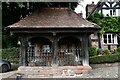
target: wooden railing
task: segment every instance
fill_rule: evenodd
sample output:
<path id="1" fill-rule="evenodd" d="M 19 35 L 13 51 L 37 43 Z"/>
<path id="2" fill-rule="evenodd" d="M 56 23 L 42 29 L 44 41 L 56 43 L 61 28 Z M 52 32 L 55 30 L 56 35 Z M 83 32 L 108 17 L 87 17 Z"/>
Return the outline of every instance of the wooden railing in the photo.
<path id="1" fill-rule="evenodd" d="M 34 47 L 29 47 L 28 50 L 27 54 L 28 52 L 28 60 L 29 64 L 32 63 L 34 63 L 36 67 L 37 66 L 51 66 L 52 58 L 53 54 L 50 52 L 44 52 L 44 50 L 39 50 L 37 51 L 37 55 L 36 55 Z"/>
<path id="2" fill-rule="evenodd" d="M 56 59 L 58 65 L 61 66 L 66 66 L 70 65 L 68 66 L 80 65 L 81 61 L 80 63 L 81 55 L 81 50 L 79 49 L 73 49 L 69 50 L 63 50 L 62 52 L 60 49 L 56 57 L 57 61 Z M 34 63 L 35 66 L 52 66 L 53 54 L 52 52 L 46 52 L 46 53 L 41 50 L 39 50 L 38 54 L 39 52 L 39 56 L 37 55 L 36 57 L 35 53 L 34 48 L 29 48 L 27 54 L 28 52 L 28 63 L 31 64 L 29 63 Z"/>
<path id="3" fill-rule="evenodd" d="M 59 66 L 69 66 L 80 65 L 81 63 L 81 50 L 79 49 L 68 49 L 70 50 L 65 50 L 59 51 L 58 56 L 58 60 Z"/>

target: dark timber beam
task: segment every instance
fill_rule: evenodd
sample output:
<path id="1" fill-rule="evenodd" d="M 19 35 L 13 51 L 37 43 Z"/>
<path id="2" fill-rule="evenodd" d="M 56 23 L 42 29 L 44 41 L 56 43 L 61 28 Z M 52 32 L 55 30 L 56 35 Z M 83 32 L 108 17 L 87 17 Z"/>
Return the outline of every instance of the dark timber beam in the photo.
<path id="1" fill-rule="evenodd" d="M 19 61 L 19 65 L 22 66 L 23 66 L 23 54 L 22 50 L 23 50 L 22 44 L 23 44 L 21 40 L 20 43 L 21 41 L 20 47 L 20 51 L 19 58 L 20 56 Z"/>
<path id="2" fill-rule="evenodd" d="M 111 7 L 113 8 L 107 7 L 109 8 L 101 8 L 104 9 L 120 9 L 120 7 Z"/>
<path id="3" fill-rule="evenodd" d="M 101 42 L 100 33 L 96 34 L 98 35 L 98 48 L 101 49 L 102 47 L 101 46 Z"/>
<path id="4" fill-rule="evenodd" d="M 88 43 L 89 35 L 88 37 L 87 33 L 83 35 L 82 40 L 82 46 L 81 44 L 82 48 L 82 62 L 83 66 L 89 66 L 89 58 L 88 47 Z"/>
<path id="5" fill-rule="evenodd" d="M 52 44 L 53 54 L 53 58 L 52 65 L 57 65 L 58 64 L 57 61 L 58 47 L 58 39 L 55 32 L 54 34 L 53 32 L 53 39 Z"/>
<path id="6" fill-rule="evenodd" d="M 23 37 L 23 35 L 20 39 L 21 43 L 20 48 L 20 58 L 19 62 L 20 66 L 27 66 L 28 65 L 27 56 L 27 41 L 26 37 Z"/>

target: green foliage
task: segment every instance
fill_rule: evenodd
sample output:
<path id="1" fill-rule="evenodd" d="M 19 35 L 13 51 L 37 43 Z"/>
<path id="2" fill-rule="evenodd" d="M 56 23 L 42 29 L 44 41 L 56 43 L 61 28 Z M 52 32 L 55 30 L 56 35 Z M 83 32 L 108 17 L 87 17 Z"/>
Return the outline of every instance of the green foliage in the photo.
<path id="1" fill-rule="evenodd" d="M 97 48 L 93 46 L 91 47 L 89 47 L 89 54 L 90 56 L 94 56 L 97 55 Z"/>
<path id="2" fill-rule="evenodd" d="M 94 16 L 95 17 L 102 19 L 104 18 L 104 15 L 100 13 L 95 13 Z"/>
<path id="3" fill-rule="evenodd" d="M 104 53 L 103 49 L 98 49 L 97 51 L 98 55 L 103 55 Z"/>
<path id="4" fill-rule="evenodd" d="M 107 56 L 108 55 L 110 54 L 110 50 L 109 49 L 105 49 L 104 52 Z"/>
<path id="5" fill-rule="evenodd" d="M 118 47 L 116 51 L 118 51 L 116 52 L 120 54 L 120 47 Z"/>
<path id="6" fill-rule="evenodd" d="M 19 61 L 19 52 L 20 52 L 19 48 L 8 48 L 6 49 L 2 49 L 2 51 L 0 55 L 2 55 L 2 59 L 7 60 L 14 63 L 18 63 Z"/>
<path id="7" fill-rule="evenodd" d="M 120 62 L 120 54 L 112 54 L 108 55 L 103 55 L 90 57 L 90 63 L 106 63 L 111 62 L 109 63 L 114 62 Z"/>
<path id="8" fill-rule="evenodd" d="M 99 13 L 95 13 L 95 14 L 90 16 L 88 19 L 90 21 L 94 23 L 98 23 L 96 24 L 100 25 L 101 18 L 102 20 L 104 17 L 104 15 Z"/>
<path id="9" fill-rule="evenodd" d="M 116 18 L 110 16 L 104 17 L 104 15 L 102 14 L 96 13 L 92 15 L 87 19 L 90 21 L 97 24 L 103 28 L 100 30 L 100 33 L 104 34 L 106 32 L 116 32 L 120 31 L 120 17 Z"/>
<path id="10" fill-rule="evenodd" d="M 109 17 L 105 17 L 104 20 L 101 21 L 100 26 L 107 32 L 118 32 L 118 28 L 119 30 L 118 25 L 119 27 L 118 23 L 117 18 Z"/>
<path id="11" fill-rule="evenodd" d="M 5 48 L 10 48 L 14 46 L 15 47 L 19 46 L 18 45 L 17 43 L 18 41 L 17 37 L 13 36 L 10 36 L 6 34 L 3 34 L 2 37 L 2 46 L 3 50 Z"/>

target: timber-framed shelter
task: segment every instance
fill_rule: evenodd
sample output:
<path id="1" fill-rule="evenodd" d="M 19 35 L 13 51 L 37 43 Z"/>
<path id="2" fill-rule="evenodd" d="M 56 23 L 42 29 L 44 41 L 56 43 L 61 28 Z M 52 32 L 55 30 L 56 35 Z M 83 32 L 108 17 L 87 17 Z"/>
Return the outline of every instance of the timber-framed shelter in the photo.
<path id="1" fill-rule="evenodd" d="M 32 63 L 35 63 L 36 66 L 51 66 L 55 65 L 60 66 L 76 66 L 78 65 L 89 66 L 89 62 L 88 43 L 89 35 L 101 29 L 101 27 L 82 18 L 81 15 L 82 14 L 76 14 L 75 12 L 68 8 L 64 7 L 47 7 L 49 8 L 44 8 L 40 10 L 35 11 L 35 12 L 16 23 L 7 27 L 7 28 L 12 34 L 17 35 L 19 39 L 21 44 L 20 47 L 20 60 L 19 62 L 21 66 L 28 66 Z"/>

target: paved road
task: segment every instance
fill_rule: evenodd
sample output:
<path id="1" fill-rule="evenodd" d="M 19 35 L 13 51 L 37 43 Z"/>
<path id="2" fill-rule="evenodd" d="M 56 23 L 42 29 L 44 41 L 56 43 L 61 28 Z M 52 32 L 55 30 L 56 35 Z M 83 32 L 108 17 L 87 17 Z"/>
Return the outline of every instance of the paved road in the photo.
<path id="1" fill-rule="evenodd" d="M 78 77 L 79 78 L 118 78 L 118 69 L 119 67 L 120 69 L 120 64 L 118 68 L 118 64 L 119 63 L 108 63 L 110 64 L 104 63 L 106 64 L 91 64 L 91 65 L 93 69 L 88 72 L 90 74 L 85 75 L 75 76 L 69 76 L 72 78 Z M 9 77 L 15 74 L 16 73 L 18 72 L 16 71 L 9 71 L 11 72 L 1 73 L 0 72 L 0 77 L 5 78 Z M 57 77 L 62 78 L 64 77 L 62 76 L 56 76 L 58 77 L 54 76 L 54 78 L 59 78 Z M 65 76 L 64 78 L 66 78 Z"/>

